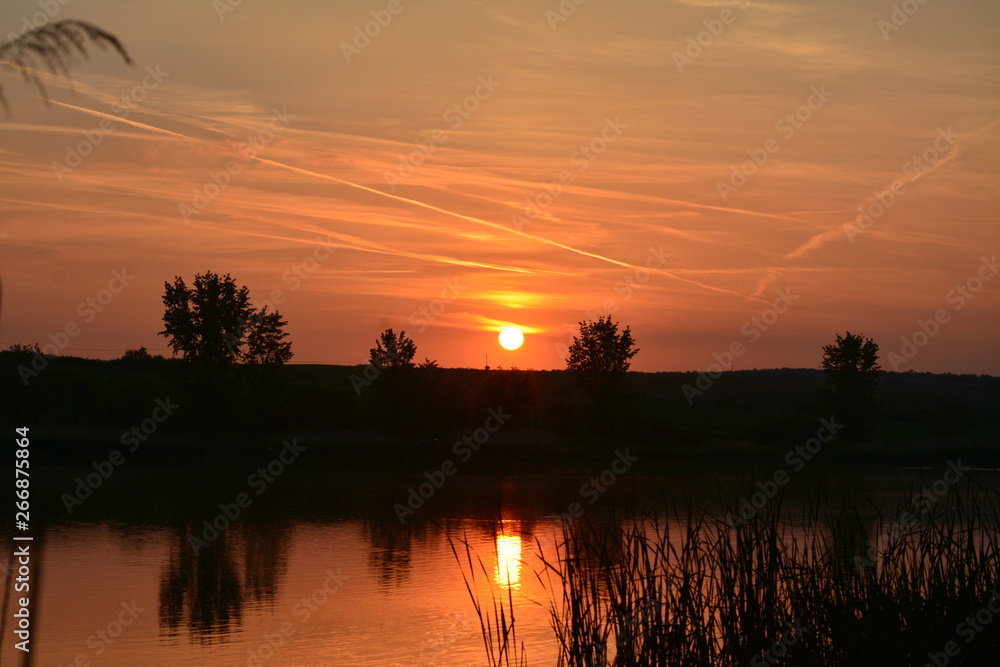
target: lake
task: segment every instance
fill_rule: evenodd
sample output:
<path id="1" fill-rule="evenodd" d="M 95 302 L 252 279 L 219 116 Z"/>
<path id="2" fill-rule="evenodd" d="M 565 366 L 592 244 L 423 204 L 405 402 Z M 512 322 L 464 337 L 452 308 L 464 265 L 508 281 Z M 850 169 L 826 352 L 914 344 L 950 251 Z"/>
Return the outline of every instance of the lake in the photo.
<path id="1" fill-rule="evenodd" d="M 430 496 L 416 515 L 399 518 L 410 489 L 427 480 L 420 474 L 328 474 L 305 466 L 275 479 L 258 495 L 243 476 L 165 468 L 120 469 L 69 515 L 61 494 L 71 492 L 80 470 L 56 470 L 35 492 L 43 495 L 46 525 L 33 528 L 32 665 L 213 665 L 464 666 L 486 664 L 480 628 L 453 545 L 465 560 L 464 540 L 474 556 L 476 595 L 488 605 L 492 595 L 511 595 L 517 617 L 518 641 L 523 641 L 530 664 L 555 665 L 557 653 L 548 608 L 559 587 L 545 578 L 537 547 L 550 548 L 562 535 L 560 515 L 577 501 L 587 518 L 607 517 L 608 505 L 627 497 L 643 504 L 693 503 L 708 508 L 738 483 L 733 472 L 708 476 L 694 464 L 684 464 L 671 475 L 622 477 L 607 487 L 585 475 L 455 475 Z M 822 483 L 832 502 L 878 500 L 907 502 L 912 488 L 932 484 L 945 469 L 897 470 L 871 465 L 863 471 L 847 468 L 806 470 L 789 482 L 784 504 L 792 508 Z M 18 664 L 24 654 L 13 647 L 9 599 L 5 602 L 2 656 L 5 664 Z M 977 470 L 978 478 L 996 489 L 997 473 Z M 4 573 L 12 573 L 13 557 L 8 556 Z M 250 499 L 244 508 L 237 499 L 242 492 Z M 771 476 L 761 465 L 757 480 Z M 222 518 L 228 509 L 237 519 Z"/>

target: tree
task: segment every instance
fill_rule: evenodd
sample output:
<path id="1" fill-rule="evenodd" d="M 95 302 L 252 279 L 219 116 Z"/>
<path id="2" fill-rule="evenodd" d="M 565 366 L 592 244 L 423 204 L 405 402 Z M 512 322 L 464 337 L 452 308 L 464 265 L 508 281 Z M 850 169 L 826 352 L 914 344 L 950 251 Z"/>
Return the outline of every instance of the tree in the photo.
<path id="1" fill-rule="evenodd" d="M 229 274 L 223 276 L 210 272 L 195 275 L 193 286 L 189 288 L 181 277 L 176 277 L 173 285 L 165 281 L 164 308 L 165 329 L 158 334 L 168 337 L 175 354 L 179 352 L 184 354 L 185 359 L 211 365 L 227 365 L 239 362 L 276 365 L 284 364 L 292 357 L 291 344 L 282 340 L 289 335 L 281 329 L 287 324 L 277 311 L 268 314 L 266 306 L 258 313 L 250 303 L 248 287 L 238 285 Z"/>
<path id="2" fill-rule="evenodd" d="M 609 315 L 594 321 L 580 321 L 580 335 L 574 337 L 567 360 L 567 366 L 574 374 L 574 378 L 579 387 L 592 399 L 597 401 L 608 400 L 614 397 L 620 389 L 630 365 L 630 360 L 640 351 L 633 348 L 635 344 L 628 326 L 619 334 L 618 323 L 613 323 Z"/>
<path id="3" fill-rule="evenodd" d="M 821 393 L 821 400 L 827 408 L 833 411 L 833 416 L 844 424 L 843 436 L 850 440 L 857 440 L 870 434 L 877 411 L 875 393 L 880 367 L 878 363 L 878 346 L 872 339 L 852 334 L 848 331 L 844 337 L 837 334 L 835 343 L 823 347 L 824 354 L 821 366 L 826 375 L 827 389 Z"/>
<path id="4" fill-rule="evenodd" d="M 33 355 L 37 354 L 40 355 L 44 354 L 37 342 L 32 344 L 27 344 L 15 343 L 10 345 L 6 351 L 14 354 L 25 355 Z"/>
<path id="5" fill-rule="evenodd" d="M 394 333 L 393 329 L 389 328 L 382 332 L 376 342 L 376 347 L 370 349 L 370 363 L 377 369 L 389 369 L 410 368 L 414 367 L 413 360 L 416 353 L 416 343 L 405 335 L 405 331 L 401 331 L 398 335 Z"/>
<path id="6" fill-rule="evenodd" d="M 153 358 L 145 347 L 143 347 L 126 349 L 123 355 L 120 359 L 121 361 L 132 362 L 147 362 Z"/>
<path id="7" fill-rule="evenodd" d="M 266 305 L 259 313 L 254 315 L 252 319 L 253 325 L 249 327 L 246 339 L 246 348 L 242 355 L 242 360 L 247 363 L 261 365 L 282 365 L 288 362 L 293 355 L 291 348 L 291 343 L 283 340 L 290 334 L 282 330 L 288 323 L 282 319 L 278 312 L 268 313 Z"/>
<path id="8" fill-rule="evenodd" d="M 371 411 L 370 418 L 382 424 L 387 429 L 398 434 L 407 433 L 421 423 L 427 413 L 419 408 L 423 398 L 429 393 L 427 387 L 420 384 L 436 371 L 436 362 L 426 361 L 419 370 L 412 360 L 416 354 L 416 343 L 401 330 L 398 335 L 390 328 L 383 331 L 376 340 L 376 346 L 370 349 L 369 362 L 362 373 L 364 377 L 352 376 L 351 382 L 359 396 L 362 388 L 366 388 L 365 401 Z"/>
<path id="9" fill-rule="evenodd" d="M 127 64 L 132 65 L 132 60 L 116 36 L 86 22 L 75 20 L 63 20 L 53 23 L 47 23 L 26 31 L 12 39 L 0 41 L 0 61 L 20 74 L 24 80 L 35 85 L 44 100 L 48 103 L 48 96 L 41 77 L 41 72 L 46 71 L 53 75 L 69 77 L 71 68 L 81 59 L 89 56 L 87 45 L 92 44 L 104 49 L 110 47 L 118 53 Z M 0 85 L 0 104 L 9 116 L 9 107 Z"/>

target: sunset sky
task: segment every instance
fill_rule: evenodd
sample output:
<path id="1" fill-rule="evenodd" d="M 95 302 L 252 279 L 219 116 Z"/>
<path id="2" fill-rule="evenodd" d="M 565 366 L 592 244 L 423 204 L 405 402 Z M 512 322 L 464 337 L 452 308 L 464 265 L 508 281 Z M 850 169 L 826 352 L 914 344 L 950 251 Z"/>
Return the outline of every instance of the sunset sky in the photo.
<path id="1" fill-rule="evenodd" d="M 861 332 L 879 342 L 885 369 L 1000 374 L 997 334 L 1000 282 L 989 262 L 1000 249 L 1000 89 L 998 7 L 994 0 L 910 1 L 911 16 L 886 1 L 725 2 L 718 0 L 615 1 L 357 0 L 342 1 L 192 0 L 31 2 L 20 0 L 0 4 L 0 35 L 19 34 L 23 23 L 51 3 L 57 19 L 85 19 L 119 36 L 136 62 L 131 68 L 107 52 L 76 69 L 73 87 L 49 77 L 50 106 L 9 70 L 0 78 L 13 113 L 0 125 L 0 269 L 4 286 L 0 344 L 46 342 L 73 321 L 81 328 L 63 353 L 111 359 L 138 345 L 169 356 L 161 321 L 163 282 L 209 270 L 232 275 L 261 304 L 277 296 L 298 363 L 361 364 L 382 328 L 405 329 L 418 344 L 418 357 L 457 367 L 506 366 L 561 369 L 576 323 L 606 313 L 631 328 L 640 348 L 633 370 L 704 370 L 736 341 L 746 347 L 735 368 L 816 367 L 836 332 Z M 906 363 L 890 364 L 888 357 L 940 310 L 937 332 Z M 135 278 L 99 312 L 86 305 L 123 269 Z M 496 333 L 512 323 L 527 335 L 521 350 L 503 351 Z"/>

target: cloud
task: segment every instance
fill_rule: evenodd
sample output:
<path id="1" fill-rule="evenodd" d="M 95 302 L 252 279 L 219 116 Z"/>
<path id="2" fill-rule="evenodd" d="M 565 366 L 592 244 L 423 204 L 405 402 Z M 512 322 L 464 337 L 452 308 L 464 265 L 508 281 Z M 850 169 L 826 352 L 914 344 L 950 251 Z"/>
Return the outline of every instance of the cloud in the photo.
<path id="1" fill-rule="evenodd" d="M 883 195 L 892 188 L 896 190 L 909 189 L 913 184 L 956 160 L 962 155 L 964 143 L 985 133 L 998 126 L 1000 119 L 996 119 L 966 134 L 959 133 L 957 139 L 946 152 L 933 162 L 921 168 L 901 173 L 892 180 L 877 189 L 857 206 L 858 213 L 849 221 L 842 223 L 835 228 L 815 234 L 804 243 L 785 254 L 784 260 L 799 259 L 823 247 L 829 243 L 840 238 L 846 238 L 844 226 L 852 226 L 857 230 L 863 230 L 876 236 L 881 232 L 877 229 L 869 228 L 865 224 L 869 216 L 865 211 L 869 210 L 870 205 L 878 202 L 879 195 Z"/>

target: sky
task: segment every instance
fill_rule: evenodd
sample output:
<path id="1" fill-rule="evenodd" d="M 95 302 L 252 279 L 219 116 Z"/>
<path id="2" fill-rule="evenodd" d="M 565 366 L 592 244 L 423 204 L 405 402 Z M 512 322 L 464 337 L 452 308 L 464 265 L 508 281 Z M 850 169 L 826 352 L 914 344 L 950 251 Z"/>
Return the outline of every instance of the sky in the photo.
<path id="1" fill-rule="evenodd" d="M 995 257 L 1000 245 L 1000 78 L 997 4 L 988 0 L 741 2 L 714 0 L 615 1 L 285 0 L 20 1 L 0 4 L 0 36 L 16 36 L 27 22 L 85 19 L 119 36 L 135 65 L 102 51 L 75 69 L 72 83 L 46 76 L 50 105 L 12 71 L 0 70 L 11 113 L 0 125 L 0 274 L 4 280 L 0 345 L 37 342 L 61 353 L 110 359 L 139 346 L 170 356 L 162 328 L 164 282 L 213 270 L 249 287 L 254 303 L 275 305 L 287 321 L 296 363 L 363 364 L 380 330 L 406 330 L 423 357 L 450 367 L 562 368 L 577 323 L 607 314 L 631 331 L 640 350 L 631 367 L 641 371 L 819 367 L 823 347 L 848 330 L 875 339 L 886 370 L 1000 374 L 996 332 L 1000 290 Z M 496 334 L 507 324 L 523 328 L 526 344 L 516 352 L 501 349 Z"/>

